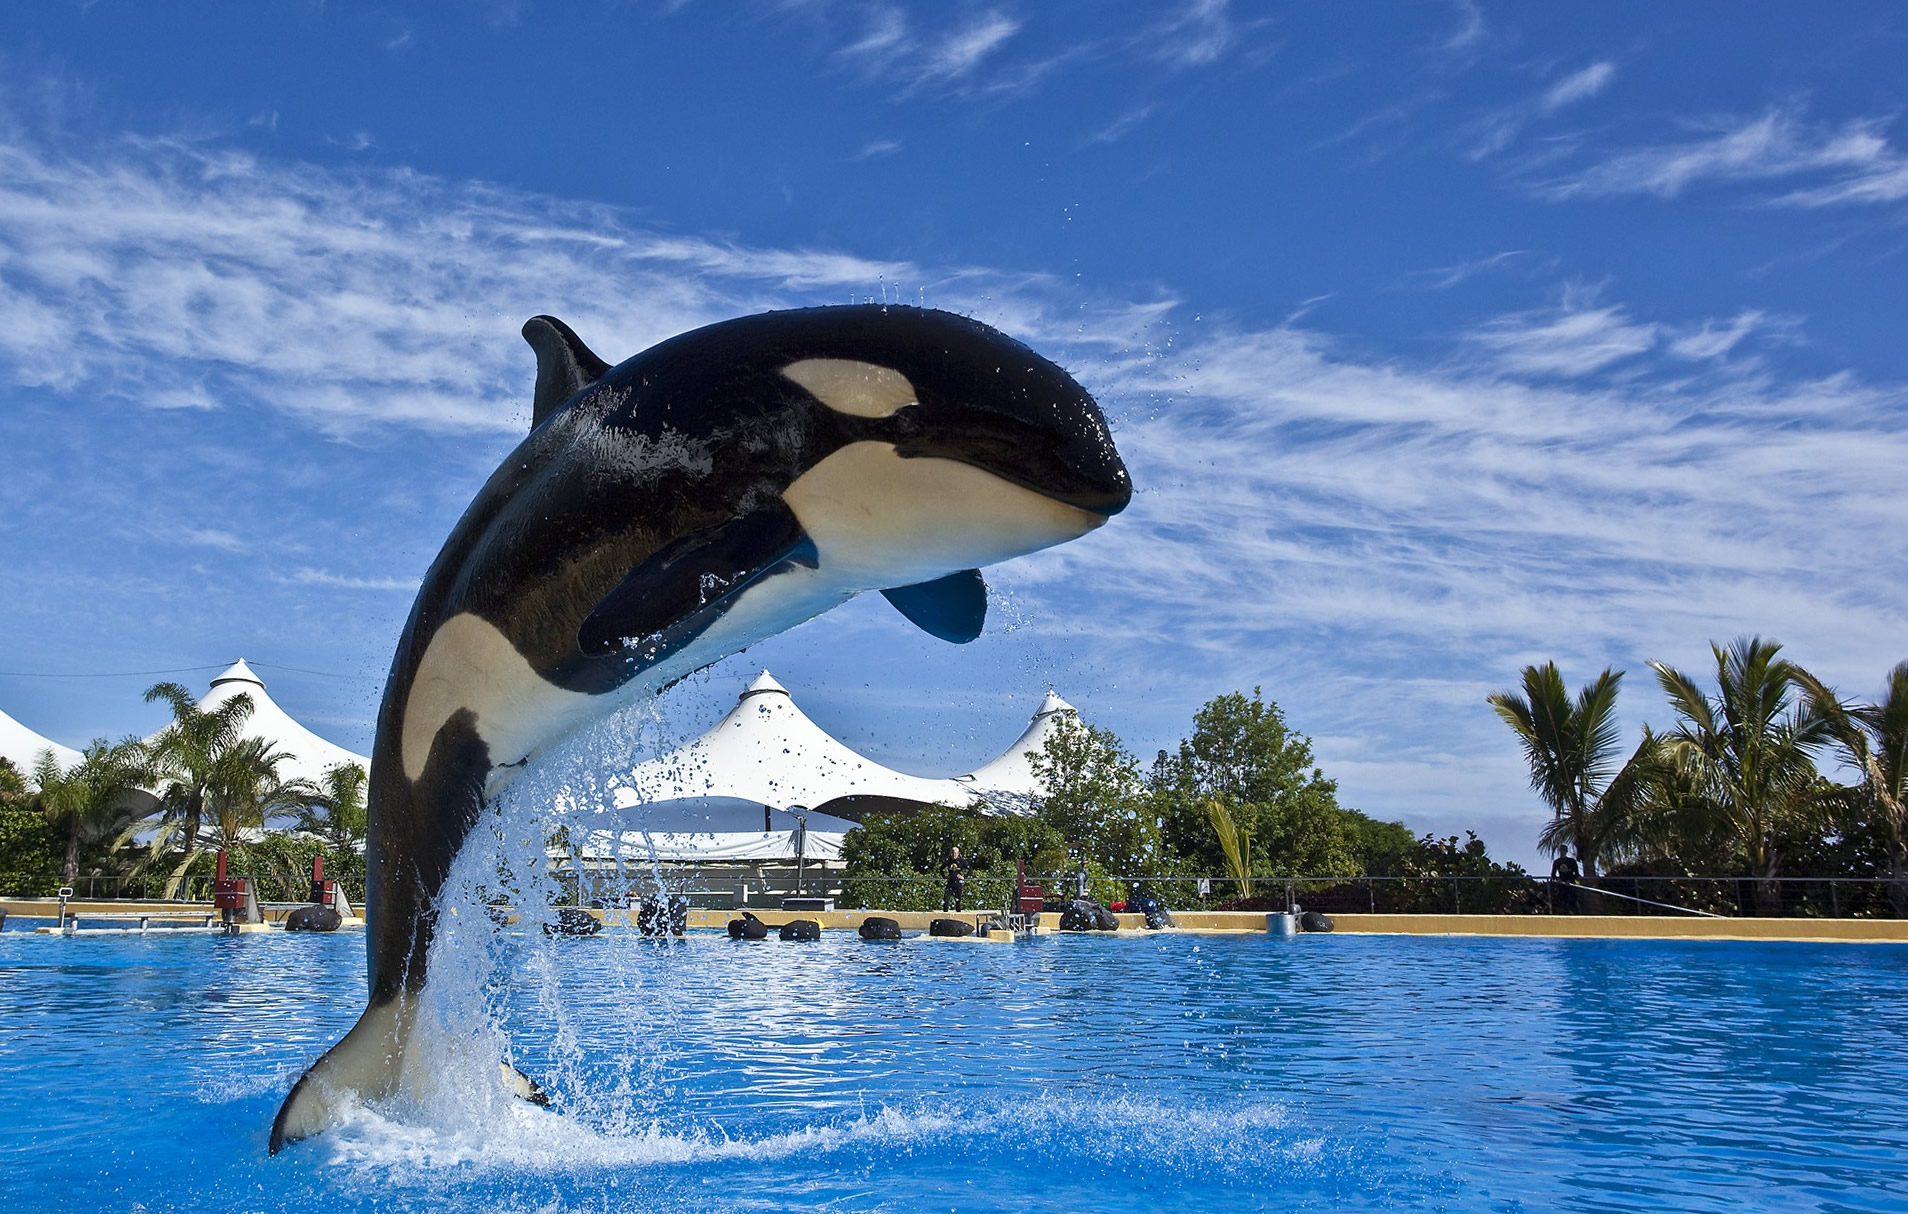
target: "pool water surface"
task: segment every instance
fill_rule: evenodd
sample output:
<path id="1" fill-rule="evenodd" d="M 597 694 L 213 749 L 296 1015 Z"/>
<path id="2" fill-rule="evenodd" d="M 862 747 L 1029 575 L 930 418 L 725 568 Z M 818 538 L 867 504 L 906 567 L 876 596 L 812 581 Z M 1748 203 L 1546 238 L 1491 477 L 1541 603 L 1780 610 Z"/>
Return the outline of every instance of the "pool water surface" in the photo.
<path id="1" fill-rule="evenodd" d="M 553 1111 L 508 1104 L 486 1121 L 364 1110 L 335 1132 L 266 1155 L 269 1124 L 292 1080 L 356 1020 L 364 989 L 361 935 L 53 938 L 7 928 L 0 948 L 0 1211 L 581 1210 L 1099 1211 L 1364 1209 L 1533 1210 L 1904 1210 L 1908 1198 L 1908 947 L 1760 943 L 1164 935 L 1043 939 L 1011 945 L 921 940 L 877 944 L 830 932 L 820 944 L 744 943 L 702 934 L 661 947 L 631 936 L 502 939 L 486 995 L 517 1063 L 558 1098 Z"/>

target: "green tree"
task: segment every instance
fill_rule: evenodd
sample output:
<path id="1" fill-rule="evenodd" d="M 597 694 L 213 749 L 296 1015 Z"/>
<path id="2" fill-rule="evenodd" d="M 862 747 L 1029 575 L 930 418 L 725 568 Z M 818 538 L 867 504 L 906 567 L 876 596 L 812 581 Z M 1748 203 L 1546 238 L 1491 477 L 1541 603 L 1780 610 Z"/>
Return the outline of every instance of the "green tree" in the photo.
<path id="1" fill-rule="evenodd" d="M 68 887 L 76 881 L 81 843 L 97 843 L 112 836 L 123 822 L 133 816 L 128 804 L 137 793 L 147 757 L 139 739 L 129 737 L 117 743 L 95 738 L 71 767 L 63 770 L 52 750 L 43 751 L 36 763 L 33 776 L 42 813 L 64 836 L 63 880 Z"/>
<path id="2" fill-rule="evenodd" d="M 172 710 L 173 720 L 148 745 L 148 781 L 158 792 L 161 804 L 151 824 L 158 827 L 150 846 L 153 862 L 176 848 L 180 858 L 167 883 L 164 896 L 173 898 L 186 871 L 200 853 L 199 840 L 208 800 L 223 758 L 242 741 L 244 727 L 255 706 L 248 693 L 236 694 L 210 710 L 201 709 L 184 685 L 165 681 L 147 689 L 146 702 L 164 700 Z"/>
<path id="3" fill-rule="evenodd" d="M 926 910 L 940 907 L 949 849 L 959 846 L 969 874 L 966 902 L 971 910 L 1003 905 L 1018 862 L 1025 861 L 1031 874 L 1056 873 L 1067 859 L 1060 834 L 1039 818 L 1020 815 L 989 816 L 967 809 L 934 804 L 914 813 L 871 814 L 844 837 L 843 905 L 905 910 Z"/>
<path id="4" fill-rule="evenodd" d="M 1085 865 L 1098 886 L 1110 876 L 1134 876 L 1156 872 L 1162 860 L 1160 821 L 1141 778 L 1138 763 L 1113 732 L 1066 715 L 1047 736 L 1041 751 L 1031 753 L 1030 765 L 1043 790 L 1034 800 L 1035 815 L 1066 841 L 1076 863 Z M 1096 897 L 1124 898 L 1124 885 L 1094 889 Z"/>
<path id="5" fill-rule="evenodd" d="M 1191 735 L 1171 754 L 1161 751 L 1150 775 L 1167 851 L 1201 874 L 1229 871 L 1229 860 L 1209 807 L 1215 798 L 1225 806 L 1238 834 L 1251 840 L 1251 871 L 1256 875 L 1355 875 L 1376 859 L 1363 849 L 1371 843 L 1399 843 L 1365 815 L 1338 806 L 1335 785 L 1316 765 L 1310 739 L 1289 728 L 1279 707 L 1255 688 L 1250 698 L 1238 692 L 1216 696 L 1195 713 Z"/>
<path id="6" fill-rule="evenodd" d="M 263 830 L 274 814 L 305 812 L 323 792 L 307 780 L 282 778 L 276 769 L 292 756 L 260 738 L 245 738 L 223 751 L 214 767 L 206 791 L 206 817 L 216 849 L 233 850 Z"/>
<path id="7" fill-rule="evenodd" d="M 1875 703 L 1843 702 L 1816 677 L 1798 668 L 1793 675 L 1803 690 L 1810 710 L 1822 718 L 1845 762 L 1858 774 L 1855 786 L 1839 790 L 1838 803 L 1845 812 L 1845 834 L 1864 836 L 1880 844 L 1886 857 L 1890 899 L 1898 916 L 1908 917 L 1908 662 L 1901 662 L 1890 671 L 1882 698 Z"/>
<path id="8" fill-rule="evenodd" d="M 1489 695 L 1488 704 L 1519 738 L 1529 767 L 1531 787 L 1552 810 L 1553 817 L 1540 836 L 1539 848 L 1553 854 L 1573 846 L 1585 881 L 1593 882 L 1606 855 L 1618 860 L 1636 849 L 1645 828 L 1644 814 L 1659 801 L 1667 766 L 1662 747 L 1647 726 L 1636 750 L 1620 764 L 1620 728 L 1615 709 L 1622 673 L 1607 668 L 1572 699 L 1554 662 L 1522 670 L 1523 695 L 1508 690 Z"/>
<path id="9" fill-rule="evenodd" d="M 40 812 L 23 774 L 7 759 L 0 757 L 0 895 L 39 896 L 52 893 L 56 881 L 55 872 L 60 863 L 62 850 L 59 834 Z"/>
<path id="10" fill-rule="evenodd" d="M 1777 878 L 1784 863 L 1783 840 L 1814 831 L 1829 806 L 1823 796 L 1812 753 L 1833 740 L 1829 717 L 1792 692 L 1803 684 L 1801 669 L 1779 656 L 1780 644 L 1757 637 L 1742 637 L 1725 648 L 1712 643 L 1718 693 L 1710 698 L 1689 676 L 1662 663 L 1650 664 L 1679 719 L 1676 729 L 1662 738 L 1666 755 L 1685 774 L 1690 790 L 1689 805 L 1714 822 L 1716 831 L 1733 841 L 1740 862 L 1756 879 L 1756 900 L 1761 913 L 1777 913 L 1782 903 Z"/>
<path id="11" fill-rule="evenodd" d="M 364 842 L 367 831 L 367 813 L 365 797 L 367 774 L 361 766 L 353 763 L 343 763 L 327 768 L 313 797 L 299 814 L 298 829 L 322 838 L 332 851 L 355 850 Z"/>

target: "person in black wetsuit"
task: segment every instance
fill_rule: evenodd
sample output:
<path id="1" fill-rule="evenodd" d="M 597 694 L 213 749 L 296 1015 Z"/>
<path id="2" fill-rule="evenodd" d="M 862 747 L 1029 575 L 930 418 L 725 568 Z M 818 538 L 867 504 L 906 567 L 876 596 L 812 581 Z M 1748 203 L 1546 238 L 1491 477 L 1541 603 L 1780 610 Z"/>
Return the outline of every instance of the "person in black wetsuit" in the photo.
<path id="1" fill-rule="evenodd" d="M 947 867 L 942 910 L 960 912 L 963 908 L 962 904 L 964 893 L 965 867 L 961 859 L 959 847 L 952 847 Z"/>
<path id="2" fill-rule="evenodd" d="M 1551 873 L 1552 906 L 1554 911 L 1565 913 L 1574 913 L 1577 907 L 1577 883 L 1581 875 L 1578 864 L 1567 848 L 1562 848 L 1553 862 Z"/>

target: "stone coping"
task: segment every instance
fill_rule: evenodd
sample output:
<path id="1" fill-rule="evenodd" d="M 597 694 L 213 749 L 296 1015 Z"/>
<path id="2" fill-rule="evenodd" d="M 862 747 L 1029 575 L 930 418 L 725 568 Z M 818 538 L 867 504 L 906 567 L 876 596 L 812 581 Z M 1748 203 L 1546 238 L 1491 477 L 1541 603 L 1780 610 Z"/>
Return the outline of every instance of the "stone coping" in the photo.
<path id="1" fill-rule="evenodd" d="M 1908 920 L 1764 918 L 1706 918 L 1690 916 L 1488 915 L 1444 914 L 1334 914 L 1336 935 L 1438 935 L 1492 937 L 1627 938 L 1908 943 Z M 997 912 L 882 911 L 878 910 L 793 911 L 757 909 L 751 913 L 773 928 L 795 919 L 810 919 L 830 930 L 855 930 L 868 917 L 879 916 L 895 919 L 904 930 L 924 932 L 934 918 L 957 918 L 979 926 Z M 67 909 L 83 918 L 134 917 L 197 919 L 216 913 L 209 902 L 71 900 Z M 1190 932 L 1263 934 L 1268 930 L 1267 913 L 1253 911 L 1174 911 L 1177 928 Z M 55 918 L 58 899 L 0 898 L 0 910 L 20 918 Z M 720 930 L 741 911 L 691 908 L 688 921 L 691 928 Z M 1147 935 L 1142 914 L 1116 914 L 1121 933 Z M 623 909 L 589 912 L 611 926 L 627 926 L 630 914 Z M 1057 933 L 1060 915 L 1046 912 L 1039 919 L 1042 933 Z M 280 923 L 292 907 L 267 906 L 263 911 L 269 924 Z M 351 919 L 345 925 L 358 927 L 363 920 Z"/>

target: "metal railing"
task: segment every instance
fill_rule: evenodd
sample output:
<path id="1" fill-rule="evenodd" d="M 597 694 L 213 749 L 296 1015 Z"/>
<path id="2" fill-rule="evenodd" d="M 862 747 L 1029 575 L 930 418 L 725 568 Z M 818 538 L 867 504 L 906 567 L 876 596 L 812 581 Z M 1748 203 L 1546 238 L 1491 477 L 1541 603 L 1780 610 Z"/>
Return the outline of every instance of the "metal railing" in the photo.
<path id="1" fill-rule="evenodd" d="M 1908 884 L 1880 877 L 1601 876 L 1571 884 L 1536 876 L 1439 874 L 1330 876 L 1289 875 L 1252 877 L 1249 900 L 1238 877 L 1155 873 L 1092 875 L 1089 894 L 1115 902 L 1142 890 L 1174 909 L 1281 909 L 1292 904 L 1329 913 L 1438 913 L 1769 916 L 1824 918 L 1908 919 Z M 936 910 L 942 905 L 942 875 L 855 875 L 836 865 L 808 866 L 798 892 L 837 898 L 843 906 Z M 734 896 L 737 905 L 767 903 L 796 890 L 793 865 L 777 863 L 755 870 L 743 865 L 664 865 L 664 885 L 674 891 L 689 891 L 712 903 Z M 81 874 L 73 885 L 76 900 L 160 900 L 167 882 L 164 874 L 135 877 Z M 961 905 L 970 910 L 1004 906 L 1014 884 L 1012 875 L 969 874 Z M 310 889 L 303 878 L 255 877 L 261 902 L 304 902 Z M 1054 899 L 1065 899 L 1077 891 L 1076 874 L 1028 874 Z M 178 901 L 209 902 L 212 877 L 195 875 L 180 883 Z M 1 892 L 22 897 L 51 896 L 63 881 L 54 873 L 26 888 Z M 363 879 L 348 877 L 339 882 L 353 905 L 364 905 Z M 618 884 L 634 888 L 648 884 L 648 876 L 629 872 Z M 585 876 L 585 897 L 601 897 L 597 881 Z"/>
<path id="2" fill-rule="evenodd" d="M 1438 874 L 1330 876 L 1286 875 L 1250 878 L 1156 874 L 1092 875 L 1088 893 L 1112 902 L 1140 889 L 1176 909 L 1281 909 L 1292 904 L 1329 913 L 1407 913 L 1689 915 L 1731 917 L 1908 918 L 1908 884 L 1877 877 L 1602 876 L 1572 883 L 1531 875 Z M 928 874 L 917 876 L 849 875 L 842 881 L 845 903 L 901 909 L 932 909 L 941 906 L 942 877 Z M 1004 904 L 1013 878 L 970 874 L 965 886 L 964 905 L 973 908 Z M 1045 875 L 1041 882 L 1050 898 L 1071 898 L 1078 888 L 1075 874 Z"/>
<path id="3" fill-rule="evenodd" d="M 97 901 L 162 901 L 169 878 L 164 874 L 126 876 L 79 874 L 71 886 L 74 900 Z M 306 902 L 310 891 L 308 878 L 261 876 L 236 871 L 231 875 L 253 881 L 257 897 L 264 902 Z M 211 900 L 213 876 L 193 875 L 182 879 L 173 900 L 184 902 L 207 902 Z M 22 889 L 3 891 L 14 897 L 51 897 L 64 883 L 63 875 L 54 874 L 26 883 Z M 337 882 L 354 906 L 363 906 L 363 878 L 344 878 Z"/>

